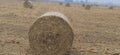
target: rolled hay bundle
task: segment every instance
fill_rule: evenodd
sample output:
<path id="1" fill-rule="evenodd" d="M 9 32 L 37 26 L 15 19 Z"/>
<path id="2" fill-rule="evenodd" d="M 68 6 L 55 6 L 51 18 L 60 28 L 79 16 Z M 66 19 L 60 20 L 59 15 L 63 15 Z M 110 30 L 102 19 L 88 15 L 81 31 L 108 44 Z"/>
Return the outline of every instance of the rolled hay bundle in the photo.
<path id="1" fill-rule="evenodd" d="M 33 7 L 33 5 L 31 1 L 27 0 L 25 0 L 25 2 L 23 4 L 25 8 L 28 8 L 32 9 Z"/>
<path id="2" fill-rule="evenodd" d="M 110 6 L 109 9 L 111 9 L 111 10 L 115 8 L 112 6 Z"/>
<path id="3" fill-rule="evenodd" d="M 58 3 L 61 5 L 63 5 L 63 3 L 61 2 Z"/>
<path id="4" fill-rule="evenodd" d="M 50 12 L 46 13 L 39 18 L 31 27 L 28 34 L 29 35 L 29 39 L 30 47 L 33 51 L 34 52 L 33 55 L 65 55 L 65 54 L 71 47 L 73 42 L 74 36 L 74 34 L 69 21 L 68 21 L 67 17 L 60 13 L 56 12 Z"/>
<path id="5" fill-rule="evenodd" d="M 66 7 L 70 7 L 71 6 L 70 3 L 66 3 L 65 5 Z"/>
<path id="6" fill-rule="evenodd" d="M 85 7 L 85 4 L 82 4 L 82 7 Z"/>
<path id="7" fill-rule="evenodd" d="M 92 9 L 91 8 L 91 5 L 85 5 L 85 9 L 88 10 Z"/>

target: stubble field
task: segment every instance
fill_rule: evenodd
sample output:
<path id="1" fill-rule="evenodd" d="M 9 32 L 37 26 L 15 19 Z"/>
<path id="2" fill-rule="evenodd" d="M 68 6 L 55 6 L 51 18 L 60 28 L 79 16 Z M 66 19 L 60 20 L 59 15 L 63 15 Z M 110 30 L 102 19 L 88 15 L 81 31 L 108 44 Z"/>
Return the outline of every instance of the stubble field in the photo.
<path id="1" fill-rule="evenodd" d="M 23 7 L 23 2 L 16 2 L 10 3 L 0 2 L 0 55 L 27 55 L 29 51 L 28 33 L 27 33 L 30 27 L 38 18 L 39 17 L 43 14 L 47 12 L 54 11 L 60 12 L 67 16 L 68 17 L 73 29 L 75 34 L 74 39 L 75 37 L 73 45 L 71 52 L 71 55 L 107 55 L 120 54 L 120 8 L 116 7 L 115 9 L 111 10 L 104 6 L 100 6 L 96 7 L 97 6 L 92 6 L 91 10 L 85 10 L 81 5 L 77 4 L 71 4 L 71 7 L 66 7 L 63 5 L 59 5 L 59 3 L 52 3 L 36 2 L 32 3 L 34 4 L 34 8 L 32 9 L 28 9 Z"/>

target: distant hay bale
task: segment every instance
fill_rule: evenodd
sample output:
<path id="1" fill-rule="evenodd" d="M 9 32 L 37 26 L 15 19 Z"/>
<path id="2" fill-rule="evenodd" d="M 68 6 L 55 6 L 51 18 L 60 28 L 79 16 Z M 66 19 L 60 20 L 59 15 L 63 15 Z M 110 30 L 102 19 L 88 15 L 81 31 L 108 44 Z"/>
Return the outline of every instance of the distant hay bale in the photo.
<path id="1" fill-rule="evenodd" d="M 82 4 L 82 7 L 85 7 L 85 4 Z"/>
<path id="2" fill-rule="evenodd" d="M 30 47 L 33 51 L 35 54 L 32 55 L 64 55 L 71 47 L 73 42 L 74 36 L 74 34 L 69 21 L 68 21 L 67 17 L 66 17 L 60 13 L 56 12 L 49 12 L 45 14 L 40 17 L 31 27 L 28 34 L 29 35 L 29 39 Z"/>
<path id="3" fill-rule="evenodd" d="M 85 9 L 88 10 L 92 9 L 91 8 L 91 5 L 85 5 Z"/>
<path id="4" fill-rule="evenodd" d="M 112 6 L 110 6 L 109 9 L 114 9 L 114 7 Z"/>
<path id="5" fill-rule="evenodd" d="M 33 5 L 31 1 L 27 0 L 25 0 L 25 2 L 23 4 L 25 8 L 28 8 L 32 9 L 33 7 Z"/>
<path id="6" fill-rule="evenodd" d="M 96 4 L 95 4 L 96 7 L 100 6 Z"/>
<path id="7" fill-rule="evenodd" d="M 63 5 L 63 3 L 61 2 L 58 4 Z"/>
<path id="8" fill-rule="evenodd" d="M 71 6 L 70 3 L 66 3 L 65 5 L 66 7 L 70 7 Z"/>

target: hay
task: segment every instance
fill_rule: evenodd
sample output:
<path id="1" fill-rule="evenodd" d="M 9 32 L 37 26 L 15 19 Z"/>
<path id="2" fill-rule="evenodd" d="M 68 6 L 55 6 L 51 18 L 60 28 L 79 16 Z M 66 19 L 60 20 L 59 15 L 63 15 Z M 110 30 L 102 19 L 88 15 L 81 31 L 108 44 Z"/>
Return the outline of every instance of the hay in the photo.
<path id="1" fill-rule="evenodd" d="M 70 3 L 66 3 L 65 5 L 66 7 L 70 7 L 71 6 Z"/>
<path id="2" fill-rule="evenodd" d="M 32 9 L 33 7 L 33 5 L 31 1 L 27 0 L 23 3 L 23 4 L 25 8 L 29 8 Z"/>
<path id="3" fill-rule="evenodd" d="M 88 10 L 92 9 L 91 8 L 91 5 L 85 5 L 85 9 Z"/>
<path id="4" fill-rule="evenodd" d="M 82 4 L 82 7 L 85 7 L 85 4 Z"/>
<path id="5" fill-rule="evenodd" d="M 31 27 L 28 34 L 29 36 L 30 47 L 34 52 L 34 54 L 32 55 L 64 55 L 71 47 L 73 42 L 74 36 L 73 38 L 74 34 L 73 31 L 69 22 L 65 16 L 57 12 L 49 12 L 45 14 L 40 17 Z"/>
<path id="6" fill-rule="evenodd" d="M 61 5 L 63 5 L 63 3 L 61 2 L 58 3 Z"/>
<path id="7" fill-rule="evenodd" d="M 115 8 L 112 6 L 110 6 L 109 9 L 111 9 L 111 10 Z"/>

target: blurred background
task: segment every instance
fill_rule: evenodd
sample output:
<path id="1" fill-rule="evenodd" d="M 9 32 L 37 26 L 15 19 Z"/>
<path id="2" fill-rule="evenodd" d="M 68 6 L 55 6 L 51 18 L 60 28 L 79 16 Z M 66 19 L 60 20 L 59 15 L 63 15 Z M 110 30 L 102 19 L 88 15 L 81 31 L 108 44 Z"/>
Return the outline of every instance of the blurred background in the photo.
<path id="1" fill-rule="evenodd" d="M 120 0 L 30 0 L 33 1 L 42 1 L 47 2 L 47 1 L 51 2 L 49 1 L 54 2 L 66 2 L 77 3 L 81 3 L 84 4 L 82 3 L 87 4 L 91 4 L 104 5 L 116 6 L 120 6 Z"/>
<path id="2" fill-rule="evenodd" d="M 62 2 L 67 3 L 65 2 L 69 3 L 67 2 L 72 3 L 85 4 L 96 5 L 100 5 L 113 6 L 120 6 L 120 0 L 32 0 L 30 1 L 39 2 Z M 0 0 L 1 2 L 6 1 L 10 2 L 17 1 L 25 1 L 23 0 Z"/>

